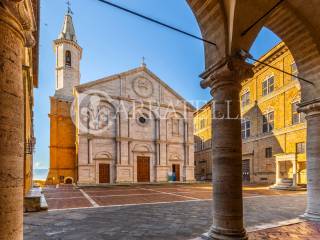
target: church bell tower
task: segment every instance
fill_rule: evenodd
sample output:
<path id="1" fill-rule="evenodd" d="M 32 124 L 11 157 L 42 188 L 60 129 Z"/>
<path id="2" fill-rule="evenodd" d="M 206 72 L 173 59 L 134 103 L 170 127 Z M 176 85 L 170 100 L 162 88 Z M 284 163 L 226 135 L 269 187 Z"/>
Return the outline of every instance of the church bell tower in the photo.
<path id="1" fill-rule="evenodd" d="M 82 48 L 78 45 L 75 30 L 73 23 L 72 16 L 72 12 L 69 4 L 67 13 L 65 14 L 64 21 L 61 32 L 58 37 L 54 42 L 54 47 L 56 58 L 56 66 L 55 73 L 56 71 L 55 92 L 55 97 L 68 100 L 73 98 L 72 92 L 74 87 L 80 84 L 80 62 L 82 55 Z"/>
<path id="2" fill-rule="evenodd" d="M 70 7 L 70 3 L 68 0 L 68 9 L 65 15 L 62 29 L 58 39 L 54 40 L 54 47 L 56 60 L 55 77 L 55 92 L 54 96 L 50 97 L 50 111 L 49 115 L 50 121 L 50 168 L 46 184 L 50 184 L 73 183 L 77 181 L 77 157 L 75 141 L 76 143 L 76 129 L 70 114 L 73 99 L 73 88 L 80 84 L 80 63 L 82 52 L 82 48 L 78 45 L 72 18 L 72 13 Z"/>

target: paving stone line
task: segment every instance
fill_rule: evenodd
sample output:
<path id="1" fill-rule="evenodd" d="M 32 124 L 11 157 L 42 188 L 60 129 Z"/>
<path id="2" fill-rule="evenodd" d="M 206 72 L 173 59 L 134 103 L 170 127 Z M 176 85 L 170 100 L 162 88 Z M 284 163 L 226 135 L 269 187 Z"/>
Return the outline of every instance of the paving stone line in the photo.
<path id="1" fill-rule="evenodd" d="M 93 207 L 99 207 L 100 205 L 95 202 L 83 189 L 79 189 L 80 191 L 86 199 L 90 202 Z"/>
<path id="2" fill-rule="evenodd" d="M 164 194 L 176 196 L 181 197 L 188 199 L 196 200 L 200 200 L 202 199 L 186 196 L 178 194 L 165 192 L 159 191 L 152 189 L 142 188 L 140 188 L 144 190 L 148 190 L 150 191 Z"/>

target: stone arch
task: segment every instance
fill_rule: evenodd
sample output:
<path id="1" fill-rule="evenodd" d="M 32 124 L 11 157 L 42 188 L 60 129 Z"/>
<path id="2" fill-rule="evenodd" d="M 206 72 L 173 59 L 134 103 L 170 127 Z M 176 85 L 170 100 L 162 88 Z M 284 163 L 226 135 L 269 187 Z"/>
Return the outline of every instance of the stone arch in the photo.
<path id="1" fill-rule="evenodd" d="M 314 85 L 300 80 L 302 95 L 301 102 L 307 102 L 319 97 L 320 87 L 320 53 L 320 38 L 312 25 L 318 24 L 313 20 L 311 21 L 305 17 L 313 13 L 304 8 L 305 12 L 299 10 L 301 4 L 294 2 L 285 2 L 281 4 L 268 16 L 257 24 L 250 32 L 249 36 L 243 39 L 237 35 L 233 39 L 229 39 L 228 27 L 232 28 L 232 34 L 238 34 L 240 29 L 245 21 L 248 25 L 247 19 L 243 19 L 237 24 L 240 26 L 234 26 L 234 19 L 228 20 L 226 12 L 231 11 L 231 6 L 225 5 L 226 1 L 212 0 L 206 0 L 202 1 L 194 0 L 187 0 L 188 3 L 197 21 L 204 39 L 216 43 L 217 47 L 204 42 L 206 69 L 218 62 L 226 56 L 228 46 L 225 45 L 230 41 L 236 41 L 234 45 L 247 51 L 253 43 L 261 28 L 265 26 L 281 38 L 290 50 L 294 58 L 299 72 L 299 76 L 313 82 Z M 247 4 L 247 9 L 235 8 L 235 15 L 237 21 L 249 8 L 253 10 L 252 14 L 255 18 L 250 21 L 258 19 L 259 7 L 266 9 L 273 6 L 270 1 L 270 6 L 262 6 L 263 3 L 258 3 L 250 4 L 244 2 L 240 4 Z M 232 22 L 228 26 L 228 21 Z M 314 8 L 316 3 L 313 3 Z M 315 12 L 319 9 L 314 9 Z"/>
<path id="2" fill-rule="evenodd" d="M 94 159 L 105 159 L 109 160 L 112 159 L 112 154 L 106 151 L 101 151 L 103 152 L 99 152 L 95 154 Z"/>
<path id="3" fill-rule="evenodd" d="M 209 41 L 216 43 L 218 47 L 212 45 L 207 43 L 204 44 L 205 56 L 205 62 L 206 68 L 210 67 L 214 63 L 215 63 L 217 58 L 224 58 L 226 51 L 227 47 L 225 44 L 227 41 L 227 24 L 226 17 L 224 13 L 223 8 L 221 1 L 217 0 L 208 0 L 204 1 L 192 0 L 187 0 L 188 3 L 197 21 L 202 34 L 203 38 Z"/>
<path id="4" fill-rule="evenodd" d="M 182 161 L 182 159 L 183 159 L 181 155 L 177 153 L 173 153 L 169 156 L 169 160 L 172 161 Z"/>
<path id="5" fill-rule="evenodd" d="M 307 23 L 300 17 L 297 14 L 288 4 L 281 5 L 270 15 L 264 25 L 282 39 L 289 49 L 293 56 L 299 72 L 299 76 L 313 82 L 313 85 L 300 80 L 301 90 L 302 91 L 301 98 L 302 102 L 308 101 L 317 98 L 319 95 L 320 82 L 318 80 L 320 77 L 320 55 L 318 42 Z"/>
<path id="6" fill-rule="evenodd" d="M 156 120 L 157 118 L 158 120 L 158 117 L 156 113 L 154 111 L 147 107 L 142 104 L 139 104 L 141 105 L 131 107 L 129 111 L 128 110 L 128 114 L 129 118 L 131 118 L 138 115 L 136 114 L 139 113 L 146 113 L 151 117 L 152 115 L 152 119 Z"/>
<path id="7" fill-rule="evenodd" d="M 64 183 L 67 184 L 73 184 L 74 183 L 74 179 L 71 177 L 69 176 L 64 178 Z"/>
<path id="8" fill-rule="evenodd" d="M 152 147 L 150 145 L 146 144 L 136 144 L 133 149 L 133 152 L 143 152 L 147 153 L 152 152 Z"/>
<path id="9" fill-rule="evenodd" d="M 182 113 L 174 111 L 175 112 L 171 111 L 166 114 L 166 118 L 167 120 L 172 118 L 173 117 L 178 117 L 184 119 L 185 119 L 185 117 Z"/>

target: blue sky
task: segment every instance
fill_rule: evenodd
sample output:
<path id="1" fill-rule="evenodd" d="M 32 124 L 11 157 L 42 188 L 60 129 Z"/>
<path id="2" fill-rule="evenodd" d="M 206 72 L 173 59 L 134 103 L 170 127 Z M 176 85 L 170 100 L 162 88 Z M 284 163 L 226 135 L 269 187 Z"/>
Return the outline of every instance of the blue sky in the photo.
<path id="1" fill-rule="evenodd" d="M 81 63 L 81 84 L 113 74 L 129 70 L 140 65 L 142 57 L 145 57 L 148 68 L 184 97 L 189 100 L 197 99 L 205 101 L 210 99 L 209 91 L 200 88 L 198 75 L 204 70 L 204 55 L 202 42 L 193 39 L 132 16 L 102 4 L 96 0 L 72 0 L 73 19 L 79 44 L 83 49 L 83 57 Z M 39 88 L 35 90 L 35 133 L 37 141 L 34 163 L 35 168 L 49 168 L 49 135 L 50 127 L 48 115 L 50 110 L 49 97 L 54 95 L 55 77 L 54 69 L 55 59 L 52 41 L 56 39 L 61 29 L 66 8 L 66 0 L 41 0 L 40 52 L 40 79 Z M 117 0 L 116 3 L 157 19 L 199 36 L 201 35 L 195 19 L 185 0 Z M 250 51 L 254 57 L 259 57 L 279 42 L 278 38 L 267 29 L 263 29 Z"/>

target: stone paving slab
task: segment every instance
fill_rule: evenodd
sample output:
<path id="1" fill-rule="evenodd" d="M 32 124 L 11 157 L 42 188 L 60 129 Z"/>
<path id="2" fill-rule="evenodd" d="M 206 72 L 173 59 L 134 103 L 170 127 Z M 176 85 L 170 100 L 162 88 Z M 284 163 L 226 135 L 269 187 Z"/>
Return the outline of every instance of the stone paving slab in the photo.
<path id="1" fill-rule="evenodd" d="M 93 197 L 93 200 L 101 206 L 117 205 L 132 204 L 152 203 L 163 202 L 164 202 L 184 201 L 189 200 L 182 196 L 176 196 L 159 193 L 150 193 L 152 194 L 142 195 L 137 196 L 135 195 L 122 196 L 104 197 Z"/>
<path id="2" fill-rule="evenodd" d="M 83 195 L 79 190 L 80 189 L 76 189 L 71 185 L 65 185 L 67 186 L 62 186 L 58 188 L 50 186 L 43 189 L 44 193 L 48 206 L 49 209 L 60 209 L 73 208 L 89 207 L 93 206 L 90 203 Z"/>
<path id="3" fill-rule="evenodd" d="M 53 209 L 61 209 L 76 208 L 80 208 L 91 207 L 91 205 L 89 201 L 85 198 L 84 197 L 80 198 L 76 198 L 76 199 L 71 198 L 60 200 L 62 199 L 45 199 L 47 200 L 48 208 L 52 210 Z"/>
<path id="4" fill-rule="evenodd" d="M 153 184 L 151 185 L 135 185 L 119 186 L 87 187 L 77 188 L 72 185 L 62 185 L 58 188 L 51 186 L 44 189 L 45 194 L 50 210 L 55 209 L 90 207 L 97 206 L 97 205 L 104 206 L 130 204 L 137 204 L 163 202 L 189 201 L 192 200 L 208 200 L 212 199 L 212 184 Z M 302 194 L 289 191 L 270 190 L 268 187 L 257 187 L 251 186 L 249 187 L 244 187 L 243 196 L 246 197 L 256 197 L 269 195 L 271 196 L 275 195 Z"/>
<path id="5" fill-rule="evenodd" d="M 25 229 L 25 240 L 56 240 L 60 239 L 67 240 L 136 240 L 162 240 L 166 239 L 173 240 L 188 240 L 199 236 L 208 230 L 212 222 L 211 215 L 211 201 L 185 201 L 180 202 L 161 204 L 141 204 L 130 206 L 115 206 L 70 210 L 63 210 L 40 213 L 26 214 L 24 223 Z M 275 223 L 295 218 L 304 212 L 306 204 L 306 195 L 297 194 L 293 195 L 262 196 L 247 198 L 244 199 L 245 222 L 247 227 L 252 227 L 257 225 Z M 274 232 L 270 232 L 269 236 L 273 236 Z M 269 239 L 262 235 L 262 239 Z"/>

